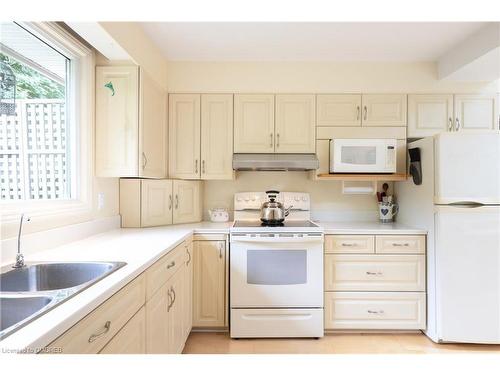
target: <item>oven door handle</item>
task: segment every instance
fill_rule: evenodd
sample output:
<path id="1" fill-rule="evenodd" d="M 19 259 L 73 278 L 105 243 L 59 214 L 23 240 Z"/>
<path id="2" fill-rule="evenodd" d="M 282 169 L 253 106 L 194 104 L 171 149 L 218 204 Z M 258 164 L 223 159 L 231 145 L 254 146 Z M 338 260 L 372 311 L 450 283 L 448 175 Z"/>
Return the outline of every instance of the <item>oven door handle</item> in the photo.
<path id="1" fill-rule="evenodd" d="M 261 238 L 257 237 L 251 238 L 243 238 L 245 237 L 239 238 L 231 235 L 231 242 L 236 243 L 273 243 L 271 244 L 280 243 L 286 243 L 297 244 L 302 243 L 323 242 L 323 236 L 311 237 L 290 238 L 288 237 L 269 237 Z"/>

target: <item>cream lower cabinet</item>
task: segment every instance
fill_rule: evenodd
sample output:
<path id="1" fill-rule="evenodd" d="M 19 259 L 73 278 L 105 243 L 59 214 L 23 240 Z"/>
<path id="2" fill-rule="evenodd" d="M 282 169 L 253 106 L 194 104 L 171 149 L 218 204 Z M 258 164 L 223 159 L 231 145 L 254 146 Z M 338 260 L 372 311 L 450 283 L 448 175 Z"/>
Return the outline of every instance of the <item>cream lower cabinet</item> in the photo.
<path id="1" fill-rule="evenodd" d="M 221 328 L 226 326 L 226 316 L 227 312 L 226 308 L 227 296 L 227 278 L 226 241 L 222 240 L 195 240 L 193 243 L 194 278 L 193 301 L 193 327 L 202 328 Z"/>
<path id="2" fill-rule="evenodd" d="M 166 91 L 140 67 L 134 66 L 97 66 L 96 71 L 96 118 L 95 130 L 96 148 L 95 153 L 96 173 L 97 177 L 132 177 L 161 178 L 166 177 L 166 144 L 167 140 L 166 115 Z"/>
<path id="3" fill-rule="evenodd" d="M 325 235 L 325 329 L 426 329 L 425 244 L 425 236 L 421 235 Z"/>
<path id="4" fill-rule="evenodd" d="M 197 181 L 171 180 L 162 179 L 158 180 L 146 179 L 120 179 L 120 211 L 122 227 L 146 227 L 185 223 L 201 221 L 202 210 L 201 205 L 201 199 L 202 189 L 201 182 Z"/>
<path id="5" fill-rule="evenodd" d="M 130 320 L 111 340 L 101 351 L 100 354 L 146 354 L 146 320 L 145 307 L 143 306 Z"/>
<path id="6" fill-rule="evenodd" d="M 57 348 L 66 354 L 130 354 L 181 353 L 191 329 L 191 319 L 189 314 L 193 300 L 192 279 L 193 262 L 191 249 L 192 240 L 188 239 L 169 252 L 144 272 L 103 303 L 50 344 L 49 348 Z"/>

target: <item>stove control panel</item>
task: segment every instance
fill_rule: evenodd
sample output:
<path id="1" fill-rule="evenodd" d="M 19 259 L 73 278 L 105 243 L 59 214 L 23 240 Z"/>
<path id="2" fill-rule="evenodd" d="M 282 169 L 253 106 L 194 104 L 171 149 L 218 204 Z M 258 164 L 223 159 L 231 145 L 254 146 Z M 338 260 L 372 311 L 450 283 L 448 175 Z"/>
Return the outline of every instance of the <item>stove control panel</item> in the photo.
<path id="1" fill-rule="evenodd" d="M 268 200 L 267 194 L 264 192 L 244 192 L 240 193 L 236 193 L 234 197 L 234 211 L 253 210 L 259 210 L 262 204 Z M 283 203 L 286 208 L 293 206 L 292 210 L 309 211 L 310 209 L 310 198 L 308 193 L 298 192 L 281 192 L 277 197 L 278 201 Z"/>

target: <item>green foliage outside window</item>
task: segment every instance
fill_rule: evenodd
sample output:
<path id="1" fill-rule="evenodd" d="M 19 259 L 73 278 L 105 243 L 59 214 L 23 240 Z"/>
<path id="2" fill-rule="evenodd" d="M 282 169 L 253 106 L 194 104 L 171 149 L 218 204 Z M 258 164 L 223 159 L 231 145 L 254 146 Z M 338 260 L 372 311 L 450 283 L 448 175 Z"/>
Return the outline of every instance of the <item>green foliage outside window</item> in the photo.
<path id="1" fill-rule="evenodd" d="M 0 52 L 0 61 L 1 61 L 9 65 L 16 77 L 16 99 L 65 99 L 65 89 L 64 85 L 60 84 L 40 73 L 36 70 L 26 65 L 19 62 L 11 57 Z"/>

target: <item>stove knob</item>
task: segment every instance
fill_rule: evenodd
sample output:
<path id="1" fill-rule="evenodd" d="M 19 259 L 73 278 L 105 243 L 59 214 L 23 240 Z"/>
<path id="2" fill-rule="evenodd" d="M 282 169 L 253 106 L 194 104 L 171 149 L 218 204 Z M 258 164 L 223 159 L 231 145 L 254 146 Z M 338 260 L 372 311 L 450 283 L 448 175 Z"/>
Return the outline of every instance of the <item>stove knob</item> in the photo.
<path id="1" fill-rule="evenodd" d="M 298 202 L 300 198 L 297 196 L 295 196 L 294 199 L 297 203 Z"/>
<path id="2" fill-rule="evenodd" d="M 307 201 L 307 197 L 305 196 L 303 196 L 302 199 L 302 201 L 306 202 Z"/>
<path id="3" fill-rule="evenodd" d="M 236 200 L 237 202 L 241 202 L 242 200 L 242 198 L 238 197 Z"/>
<path id="4" fill-rule="evenodd" d="M 249 202 L 250 199 L 247 197 L 244 198 L 245 202 Z"/>

